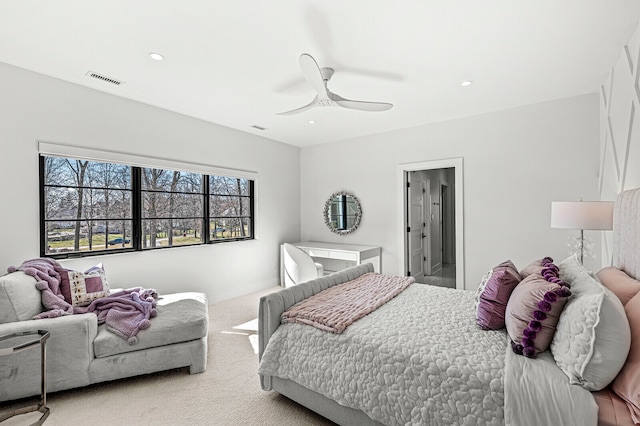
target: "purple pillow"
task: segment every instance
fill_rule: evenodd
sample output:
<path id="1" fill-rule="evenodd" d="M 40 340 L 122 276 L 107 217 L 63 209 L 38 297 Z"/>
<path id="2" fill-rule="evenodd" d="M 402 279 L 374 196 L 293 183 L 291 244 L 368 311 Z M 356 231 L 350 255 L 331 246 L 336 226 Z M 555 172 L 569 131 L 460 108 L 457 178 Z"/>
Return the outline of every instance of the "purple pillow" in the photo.
<path id="1" fill-rule="evenodd" d="M 568 298 L 571 294 L 568 284 L 559 278 L 557 266 L 547 259 L 539 273 L 533 273 L 526 277 L 513 291 L 507 305 L 505 319 L 506 328 L 511 340 L 511 345 L 514 352 L 530 358 L 535 358 L 537 354 L 546 350 L 549 346 L 555 333 L 557 323 Z"/>
<path id="2" fill-rule="evenodd" d="M 483 278 L 478 288 L 476 296 L 476 322 L 480 328 L 495 330 L 505 327 L 505 312 L 508 301 L 512 292 L 521 280 L 520 276 L 512 261 L 508 260 L 491 269 Z"/>

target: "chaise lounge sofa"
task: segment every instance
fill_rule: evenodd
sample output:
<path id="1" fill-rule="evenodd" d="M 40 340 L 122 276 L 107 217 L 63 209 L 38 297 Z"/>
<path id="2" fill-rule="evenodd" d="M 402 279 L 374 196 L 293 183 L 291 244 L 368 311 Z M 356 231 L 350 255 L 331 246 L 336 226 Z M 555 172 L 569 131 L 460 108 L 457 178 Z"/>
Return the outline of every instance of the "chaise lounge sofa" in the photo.
<path id="1" fill-rule="evenodd" d="M 208 308 L 206 295 L 202 293 L 182 293 L 163 295 L 157 300 L 157 315 L 151 319 L 151 327 L 138 331 L 136 344 L 132 344 L 108 330 L 104 324 L 98 326 L 98 316 L 93 313 L 78 314 L 42 319 L 31 319 L 45 310 L 41 301 L 41 291 L 36 288 L 36 278 L 19 271 L 0 277 L 0 336 L 27 331 L 45 330 L 51 332 L 46 344 L 46 382 L 47 392 L 54 392 L 122 378 L 188 366 L 191 374 L 203 372 L 206 368 L 207 354 Z M 24 351 L 0 357 L 0 401 L 7 401 L 40 394 L 40 351 Z"/>

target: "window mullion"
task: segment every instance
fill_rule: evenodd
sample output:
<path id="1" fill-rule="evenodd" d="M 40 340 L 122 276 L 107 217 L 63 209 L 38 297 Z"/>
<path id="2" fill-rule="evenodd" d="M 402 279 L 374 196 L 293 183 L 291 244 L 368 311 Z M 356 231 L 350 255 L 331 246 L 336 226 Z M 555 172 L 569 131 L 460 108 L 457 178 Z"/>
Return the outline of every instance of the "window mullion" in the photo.
<path id="1" fill-rule="evenodd" d="M 249 184 L 249 197 L 250 217 L 249 221 L 250 225 L 250 234 L 252 238 L 255 238 L 255 212 L 254 199 L 255 201 L 254 192 L 254 181 L 250 179 Z"/>
<path id="2" fill-rule="evenodd" d="M 132 203 L 133 217 L 132 230 L 133 234 L 132 239 L 133 246 L 136 251 L 142 250 L 142 199 L 141 190 L 142 186 L 141 181 L 141 167 L 131 167 Z"/>
<path id="3" fill-rule="evenodd" d="M 204 198 L 203 215 L 203 223 L 204 243 L 207 244 L 211 241 L 210 234 L 210 217 L 209 219 L 210 212 L 210 194 L 209 175 L 203 175 L 203 182 Z"/>

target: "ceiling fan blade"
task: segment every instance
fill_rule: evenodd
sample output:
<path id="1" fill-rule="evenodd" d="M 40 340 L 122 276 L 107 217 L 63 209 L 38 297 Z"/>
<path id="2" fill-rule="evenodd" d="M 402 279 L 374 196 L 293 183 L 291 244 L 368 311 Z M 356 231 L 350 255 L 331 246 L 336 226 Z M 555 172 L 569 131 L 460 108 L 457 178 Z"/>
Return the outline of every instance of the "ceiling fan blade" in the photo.
<path id="1" fill-rule="evenodd" d="M 302 107 L 289 111 L 284 112 L 276 113 L 276 115 L 292 115 L 296 114 L 301 113 L 316 106 L 318 102 L 318 96 L 315 96 L 313 100 L 308 104 Z"/>
<path id="2" fill-rule="evenodd" d="M 300 66 L 303 74 L 308 83 L 314 88 L 320 97 L 326 97 L 327 93 L 327 90 L 321 73 L 320 68 L 314 58 L 310 54 L 303 53 L 299 59 Z"/>
<path id="3" fill-rule="evenodd" d="M 340 96 L 333 93 L 329 92 L 329 98 L 337 104 L 342 107 L 359 110 L 366 111 L 385 111 L 391 109 L 394 105 L 390 103 L 377 102 L 360 101 L 345 99 Z"/>

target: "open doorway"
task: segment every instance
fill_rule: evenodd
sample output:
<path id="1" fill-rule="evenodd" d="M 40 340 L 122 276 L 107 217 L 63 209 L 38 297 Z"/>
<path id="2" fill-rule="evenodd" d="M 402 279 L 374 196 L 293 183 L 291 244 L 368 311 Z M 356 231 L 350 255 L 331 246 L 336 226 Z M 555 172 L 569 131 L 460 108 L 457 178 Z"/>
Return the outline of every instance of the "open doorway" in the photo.
<path id="1" fill-rule="evenodd" d="M 462 202 L 462 158 L 456 159 L 433 161 L 400 165 L 399 170 L 402 183 L 401 209 L 401 223 L 400 227 L 402 236 L 401 255 L 402 275 L 411 275 L 417 280 L 415 282 L 464 289 L 464 278 Z"/>
<path id="2" fill-rule="evenodd" d="M 455 270 L 455 224 L 454 220 L 455 204 L 455 197 L 450 197 L 450 192 L 455 190 L 455 169 L 451 167 L 437 169 L 410 171 L 406 172 L 407 178 L 407 239 L 408 269 L 407 274 L 413 276 L 418 283 L 454 288 L 456 279 Z"/>

